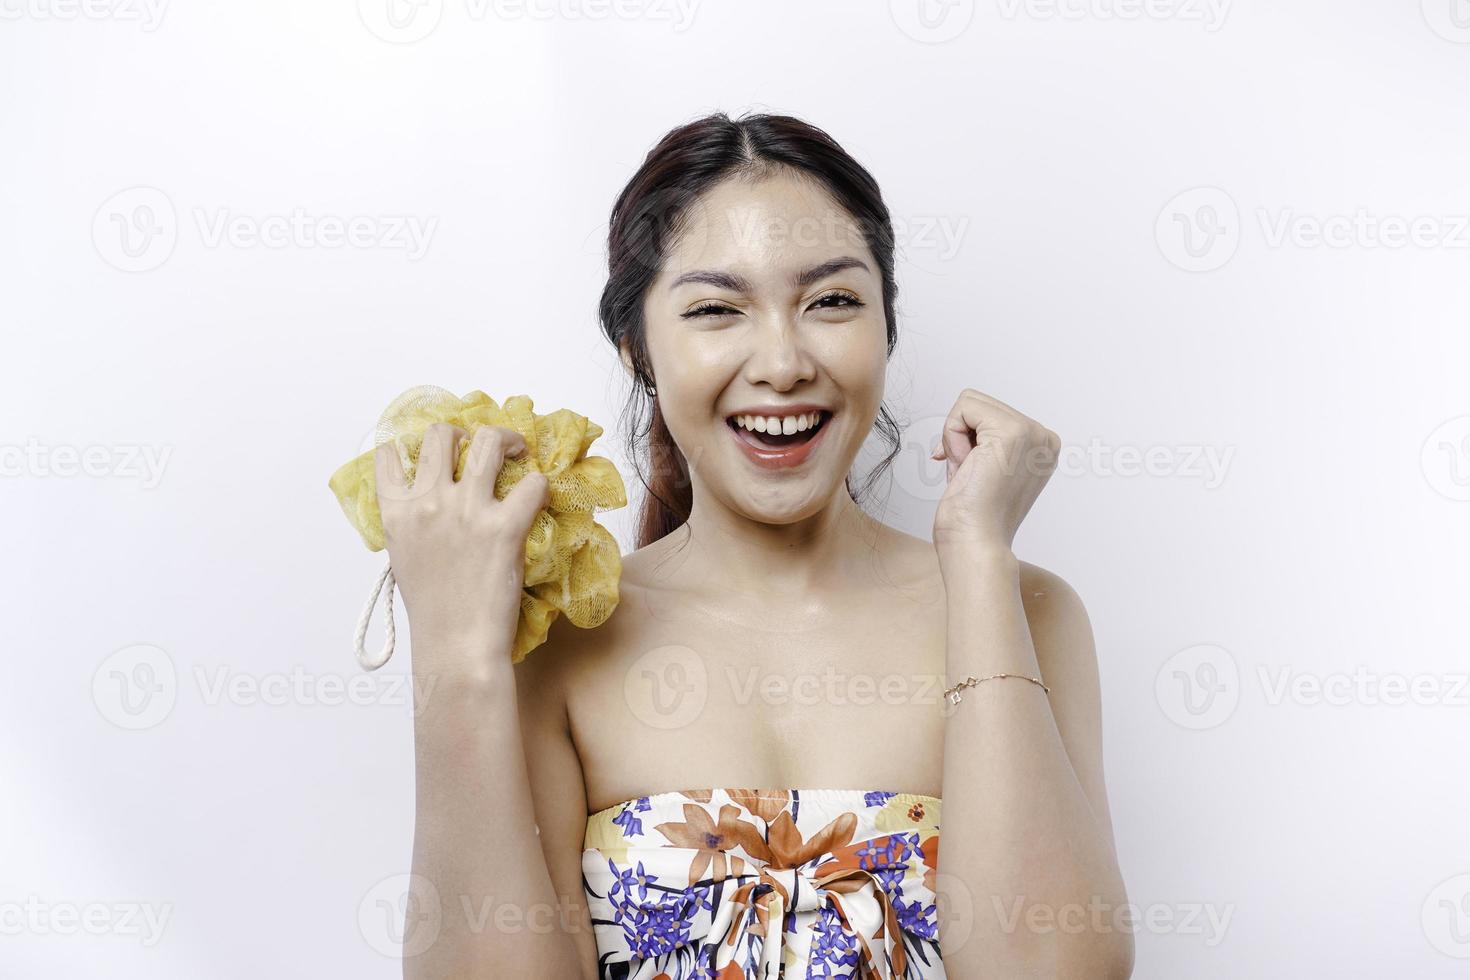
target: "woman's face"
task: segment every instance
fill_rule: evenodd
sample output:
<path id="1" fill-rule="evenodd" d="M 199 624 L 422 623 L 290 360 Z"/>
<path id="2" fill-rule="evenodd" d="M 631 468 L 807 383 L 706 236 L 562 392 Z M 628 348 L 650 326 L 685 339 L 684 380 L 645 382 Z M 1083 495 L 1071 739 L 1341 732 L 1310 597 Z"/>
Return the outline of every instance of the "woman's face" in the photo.
<path id="1" fill-rule="evenodd" d="M 822 188 L 784 171 L 755 183 L 739 178 L 724 181 L 704 194 L 691 208 L 687 227 L 671 247 L 644 300 L 648 350 L 661 411 L 673 437 L 691 466 L 696 510 L 702 492 L 716 495 L 726 506 L 763 523 L 788 523 L 808 517 L 834 500 L 875 418 L 882 400 L 886 361 L 886 329 L 879 269 L 856 223 Z"/>

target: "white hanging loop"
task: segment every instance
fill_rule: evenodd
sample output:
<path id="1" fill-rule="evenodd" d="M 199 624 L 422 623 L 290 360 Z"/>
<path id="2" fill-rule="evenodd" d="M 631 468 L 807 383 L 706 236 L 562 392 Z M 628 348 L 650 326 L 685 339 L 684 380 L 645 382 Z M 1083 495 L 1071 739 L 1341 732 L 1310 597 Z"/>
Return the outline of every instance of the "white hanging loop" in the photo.
<path id="1" fill-rule="evenodd" d="M 364 670 L 376 670 L 389 660 L 394 650 L 396 634 L 394 616 L 394 593 L 396 584 L 390 562 L 383 570 L 374 586 L 357 626 L 355 638 L 355 651 L 357 659 Z M 386 588 L 384 621 L 386 634 L 383 647 L 375 656 L 369 656 L 364 646 L 368 625 L 380 595 Z"/>

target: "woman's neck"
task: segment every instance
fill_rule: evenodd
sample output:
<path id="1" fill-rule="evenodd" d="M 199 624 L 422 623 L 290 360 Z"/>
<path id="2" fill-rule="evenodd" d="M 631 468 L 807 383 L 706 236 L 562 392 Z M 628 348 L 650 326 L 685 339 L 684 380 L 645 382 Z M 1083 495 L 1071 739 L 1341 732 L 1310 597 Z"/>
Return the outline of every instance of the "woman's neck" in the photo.
<path id="1" fill-rule="evenodd" d="M 697 493 L 689 521 L 669 536 L 679 544 L 665 569 L 700 591 L 715 588 L 777 599 L 783 596 L 820 594 L 836 587 L 850 587 L 854 580 L 871 575 L 875 548 L 884 529 L 882 524 L 865 513 L 843 488 L 830 505 L 804 519 L 786 524 L 768 524 L 749 519 L 716 501 L 702 501 Z"/>

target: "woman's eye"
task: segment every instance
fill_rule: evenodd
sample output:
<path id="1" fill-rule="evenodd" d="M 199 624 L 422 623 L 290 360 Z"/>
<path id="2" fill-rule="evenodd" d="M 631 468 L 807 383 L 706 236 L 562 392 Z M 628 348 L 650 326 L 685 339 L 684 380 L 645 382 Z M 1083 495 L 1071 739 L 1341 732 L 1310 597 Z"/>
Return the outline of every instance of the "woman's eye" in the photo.
<path id="1" fill-rule="evenodd" d="M 852 294 L 837 292 L 822 296 L 812 304 L 814 308 L 829 309 L 848 307 L 861 307 L 865 305 Z M 726 305 L 712 302 L 703 304 L 680 315 L 686 319 L 734 314 L 740 312 Z"/>
<path id="2" fill-rule="evenodd" d="M 856 307 L 863 307 L 863 303 L 851 294 L 838 292 L 839 293 L 830 293 L 819 298 L 813 305 L 822 308 L 840 308 L 845 306 Z"/>
<path id="3" fill-rule="evenodd" d="M 681 314 L 681 318 L 692 318 L 710 315 L 716 315 L 737 312 L 729 307 L 721 304 L 710 303 L 704 304 L 694 309 Z"/>

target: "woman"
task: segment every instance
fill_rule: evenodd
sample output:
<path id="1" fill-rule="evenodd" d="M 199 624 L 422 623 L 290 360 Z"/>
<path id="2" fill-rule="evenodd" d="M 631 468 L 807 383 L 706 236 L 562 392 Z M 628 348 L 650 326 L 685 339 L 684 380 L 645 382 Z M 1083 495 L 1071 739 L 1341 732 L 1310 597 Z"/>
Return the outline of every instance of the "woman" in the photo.
<path id="1" fill-rule="evenodd" d="M 601 323 L 653 415 L 632 437 L 651 467 L 636 551 L 624 558 L 618 609 L 596 630 L 555 627 L 544 646 L 512 670 L 508 655 L 518 610 L 523 540 L 547 490 L 535 473 L 498 501 L 490 489 L 505 457 L 526 449 L 511 429 L 479 429 L 460 481 L 451 474 L 461 430 L 438 425 L 424 441 L 417 485 L 407 494 L 395 454 L 378 452 L 378 477 L 388 548 L 414 631 L 413 669 L 427 695 L 416 716 L 417 818 L 406 977 L 756 978 L 1129 977 L 1133 955 L 1102 773 L 1098 676 L 1090 624 L 1077 596 L 1061 578 L 1014 556 L 1013 536 L 1056 464 L 1057 435 L 996 399 L 969 388 L 957 397 L 933 456 L 948 467 L 930 542 L 888 527 L 861 509 L 847 474 L 870 429 L 897 436 L 882 402 L 886 362 L 896 342 L 893 226 L 874 179 L 823 132 L 791 117 L 713 115 L 671 131 L 653 150 L 613 207 Z"/>

